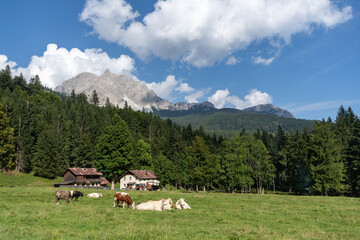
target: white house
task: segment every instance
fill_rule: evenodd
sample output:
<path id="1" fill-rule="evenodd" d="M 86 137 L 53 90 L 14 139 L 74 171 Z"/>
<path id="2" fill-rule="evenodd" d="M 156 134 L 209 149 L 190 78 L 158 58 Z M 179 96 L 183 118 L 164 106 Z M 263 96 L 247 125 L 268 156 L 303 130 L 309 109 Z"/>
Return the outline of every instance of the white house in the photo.
<path id="1" fill-rule="evenodd" d="M 135 189 L 139 187 L 139 186 L 143 189 L 149 189 L 147 190 L 154 189 L 158 189 L 159 187 L 160 182 L 154 172 L 150 170 L 130 170 L 123 174 L 120 178 L 120 189 Z"/>

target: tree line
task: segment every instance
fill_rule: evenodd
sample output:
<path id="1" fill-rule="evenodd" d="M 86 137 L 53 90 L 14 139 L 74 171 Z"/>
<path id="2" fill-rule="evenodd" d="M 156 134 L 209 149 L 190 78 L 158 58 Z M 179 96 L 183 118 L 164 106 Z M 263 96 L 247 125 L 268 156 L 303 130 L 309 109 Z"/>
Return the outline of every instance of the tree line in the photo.
<path id="1" fill-rule="evenodd" d="M 38 75 L 27 82 L 22 75 L 13 77 L 10 68 L 8 67 L 0 71 L 0 155 L 1 167 L 2 171 L 16 170 L 52 179 L 60 175 L 69 167 L 96 167 L 111 182 L 116 182 L 121 174 L 130 169 L 151 169 L 159 176 L 162 185 L 195 190 L 214 190 L 264 193 L 265 190 L 288 191 L 300 194 L 343 195 L 360 196 L 360 121 L 350 108 L 346 110 L 341 106 L 334 121 L 330 119 L 316 122 L 311 131 L 286 132 L 279 126 L 275 133 L 260 130 L 253 132 L 247 132 L 242 128 L 234 138 L 225 139 L 221 136 L 207 134 L 202 126 L 196 129 L 189 125 L 185 127 L 179 126 L 168 119 L 164 120 L 150 112 L 132 110 L 127 104 L 122 109 L 111 104 L 109 100 L 101 108 L 96 91 L 89 95 L 72 93 L 69 97 L 42 86 Z"/>

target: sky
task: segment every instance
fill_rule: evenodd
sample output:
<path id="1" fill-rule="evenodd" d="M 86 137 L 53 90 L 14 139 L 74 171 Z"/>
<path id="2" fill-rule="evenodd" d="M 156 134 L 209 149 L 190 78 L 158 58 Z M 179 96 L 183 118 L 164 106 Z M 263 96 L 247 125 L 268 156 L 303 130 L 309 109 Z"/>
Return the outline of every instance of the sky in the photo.
<path id="1" fill-rule="evenodd" d="M 360 116 L 360 1 L 355 0 L 142 0 L 58 0 L 10 1 L 0 0 L 2 7 L 0 45 L 0 70 L 9 65 L 14 76 L 22 73 L 28 80 L 37 74 L 44 85 L 53 88 L 82 72 L 90 72 L 100 75 L 107 69 L 116 74 L 123 74 L 145 83 L 161 97 L 172 102 L 197 102 L 210 101 L 218 108 L 229 107 L 242 109 L 260 104 L 270 103 L 288 110 L 297 118 L 310 119 L 335 118 L 339 106 L 350 107 Z"/>

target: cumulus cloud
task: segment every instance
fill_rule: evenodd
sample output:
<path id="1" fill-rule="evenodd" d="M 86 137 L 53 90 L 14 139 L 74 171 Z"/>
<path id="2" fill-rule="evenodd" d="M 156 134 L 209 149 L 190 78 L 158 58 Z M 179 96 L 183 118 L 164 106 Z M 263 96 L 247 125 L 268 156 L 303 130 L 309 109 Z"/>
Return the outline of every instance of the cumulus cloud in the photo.
<path id="1" fill-rule="evenodd" d="M 138 13 L 132 9 L 131 5 L 124 0 L 87 0 L 86 4 L 80 15 L 80 20 L 85 22 L 93 28 L 93 32 L 103 39 L 128 47 L 142 59 L 154 56 L 166 59 L 179 60 L 199 67 L 210 66 L 229 57 L 233 53 L 248 46 L 253 42 L 264 39 L 271 44 L 275 38 L 289 44 L 292 36 L 302 32 L 310 33 L 316 27 L 332 28 L 352 18 L 352 6 L 341 7 L 329 0 L 294 0 L 290 1 L 278 0 L 245 0 L 241 1 L 233 0 L 158 0 L 154 5 L 154 11 L 147 14 L 141 19 Z M 259 63 L 271 63 L 269 59 L 265 62 L 258 58 Z"/>
<path id="2" fill-rule="evenodd" d="M 230 56 L 226 61 L 226 65 L 235 65 L 239 63 L 241 61 L 233 56 Z"/>
<path id="3" fill-rule="evenodd" d="M 168 75 L 165 81 L 157 83 L 153 82 L 151 83 L 147 83 L 148 88 L 152 90 L 160 97 L 165 99 L 169 99 L 171 96 L 171 94 L 178 84 L 178 82 L 175 77 L 174 75 Z"/>
<path id="4" fill-rule="evenodd" d="M 60 48 L 55 44 L 48 44 L 43 56 L 33 56 L 28 66 L 24 68 L 21 67 L 13 70 L 16 75 L 23 73 L 24 77 L 28 79 L 38 74 L 42 83 L 42 84 L 51 88 L 54 88 L 59 85 L 64 81 L 73 77 L 82 72 L 90 72 L 99 75 L 103 73 L 107 69 L 116 74 L 124 74 L 128 76 L 132 76 L 131 73 L 134 69 L 134 60 L 126 55 L 122 55 L 118 58 L 111 58 L 104 52 L 100 49 L 85 49 L 84 51 L 74 48 L 69 51 L 64 48 Z"/>
<path id="5" fill-rule="evenodd" d="M 16 62 L 10 61 L 8 61 L 8 59 L 6 55 L 1 55 L 0 53 L 0 70 L 5 68 L 8 64 L 10 67 L 10 68 L 14 68 L 17 65 Z"/>
<path id="6" fill-rule="evenodd" d="M 253 63 L 258 64 L 262 64 L 267 66 L 271 64 L 275 58 L 273 57 L 266 59 L 265 59 L 260 56 L 259 56 L 255 58 L 253 58 Z"/>
<path id="7" fill-rule="evenodd" d="M 227 107 L 231 106 L 241 110 L 242 109 L 254 106 L 261 104 L 265 104 L 272 103 L 272 96 L 265 92 L 261 92 L 255 89 L 250 90 L 249 94 L 245 96 L 243 100 L 236 96 L 231 96 L 229 95 L 230 93 L 228 89 L 224 89 L 226 90 L 217 90 L 212 96 L 208 98 L 208 101 L 213 103 L 216 108 L 220 108 Z"/>
<path id="8" fill-rule="evenodd" d="M 185 100 L 189 103 L 198 103 L 198 99 L 204 96 L 204 92 L 201 90 L 197 91 L 195 93 L 188 96 L 185 96 Z"/>
<path id="9" fill-rule="evenodd" d="M 193 92 L 195 89 L 191 87 L 190 87 L 188 83 L 180 83 L 180 86 L 174 90 L 180 91 L 178 92 L 182 93 L 186 93 Z"/>

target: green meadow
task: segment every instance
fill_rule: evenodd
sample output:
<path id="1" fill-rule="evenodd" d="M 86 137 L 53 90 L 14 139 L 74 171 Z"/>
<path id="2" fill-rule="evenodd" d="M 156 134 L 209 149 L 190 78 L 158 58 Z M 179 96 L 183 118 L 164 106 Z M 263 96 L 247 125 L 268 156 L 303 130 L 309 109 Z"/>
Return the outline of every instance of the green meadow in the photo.
<path id="1" fill-rule="evenodd" d="M 171 197 L 174 202 L 182 197 L 193 208 L 189 210 L 175 210 L 160 212 L 131 210 L 113 207 L 113 196 L 116 191 L 108 190 L 97 190 L 81 189 L 85 196 L 67 205 L 63 199 L 57 207 L 55 203 L 55 188 L 51 187 L 52 183 L 59 180 L 50 181 L 24 174 L 15 174 L 7 176 L 0 172 L 0 239 L 360 239 L 360 198 L 336 197 L 302 196 L 267 194 L 262 195 L 252 194 L 235 194 L 199 192 L 198 194 L 178 191 L 165 191 L 153 192 L 129 191 L 131 198 L 138 204 L 145 201 Z M 104 198 L 96 199 L 89 199 L 85 195 L 91 192 L 102 192 Z"/>

